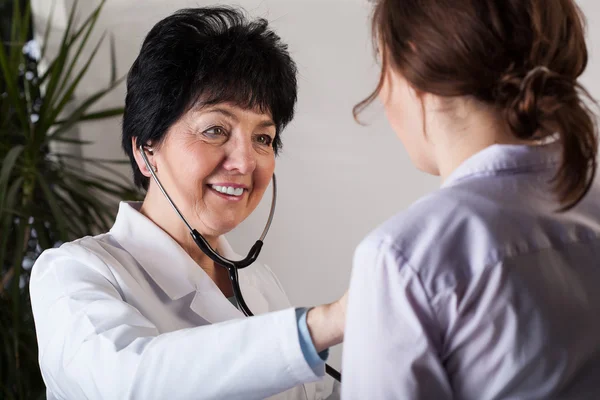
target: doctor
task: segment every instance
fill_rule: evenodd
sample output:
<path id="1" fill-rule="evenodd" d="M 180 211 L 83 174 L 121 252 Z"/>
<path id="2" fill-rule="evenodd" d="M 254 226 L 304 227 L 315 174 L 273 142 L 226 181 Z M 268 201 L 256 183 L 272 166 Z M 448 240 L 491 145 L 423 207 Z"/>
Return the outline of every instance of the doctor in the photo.
<path id="1" fill-rule="evenodd" d="M 343 341 L 345 299 L 308 310 L 292 308 L 279 282 L 268 267 L 257 262 L 239 273 L 241 290 L 250 309 L 261 316 L 247 318 L 237 309 L 227 271 L 209 259 L 197 246 L 153 180 L 137 145 L 142 145 L 152 169 L 190 224 L 225 258 L 240 259 L 222 236 L 236 227 L 257 207 L 271 180 L 284 126 L 292 119 L 296 98 L 296 68 L 284 45 L 263 20 L 248 22 L 239 11 L 227 8 L 199 8 L 180 11 L 158 23 L 147 36 L 129 74 L 121 144 L 131 161 L 135 183 L 148 190 L 143 203 L 121 203 L 112 231 L 93 237 L 86 237 L 43 253 L 33 268 L 31 295 L 39 346 L 39 360 L 49 399 L 321 399 L 327 396 L 323 388 L 324 364 L 328 348 Z"/>

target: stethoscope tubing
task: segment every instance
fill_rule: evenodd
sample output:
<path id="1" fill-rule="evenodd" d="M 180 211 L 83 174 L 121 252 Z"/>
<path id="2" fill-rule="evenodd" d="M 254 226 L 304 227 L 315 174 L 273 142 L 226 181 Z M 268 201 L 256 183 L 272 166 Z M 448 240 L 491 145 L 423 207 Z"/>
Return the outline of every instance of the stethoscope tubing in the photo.
<path id="1" fill-rule="evenodd" d="M 259 255 L 263 245 L 263 242 L 270 228 L 274 215 L 277 197 L 277 181 L 274 173 L 272 177 L 272 198 L 270 210 L 266 225 L 260 237 L 251 248 L 247 256 L 241 260 L 231 260 L 224 257 L 219 254 L 198 231 L 191 227 L 191 226 L 168 194 L 151 165 L 147 157 L 144 147 L 141 144 L 138 148 L 145 164 L 153 179 L 180 219 L 184 222 L 197 246 L 213 261 L 217 264 L 227 269 L 229 277 L 237 304 L 246 317 L 254 316 L 244 299 L 240 288 L 238 270 L 245 268 L 255 262 Z M 341 383 L 341 374 L 326 363 L 326 373 Z"/>

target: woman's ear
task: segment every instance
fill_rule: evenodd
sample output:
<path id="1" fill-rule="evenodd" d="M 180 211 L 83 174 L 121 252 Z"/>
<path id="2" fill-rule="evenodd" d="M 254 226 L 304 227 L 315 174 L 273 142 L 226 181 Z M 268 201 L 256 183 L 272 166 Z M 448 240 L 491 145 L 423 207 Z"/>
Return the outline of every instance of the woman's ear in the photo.
<path id="1" fill-rule="evenodd" d="M 148 168 L 142 156 L 141 152 L 145 151 L 146 156 L 150 164 L 153 168 L 156 173 L 157 171 L 156 162 L 154 158 L 154 153 L 152 147 L 143 147 L 143 150 L 138 147 L 137 142 L 137 137 L 132 137 L 132 144 L 133 154 L 140 172 L 146 177 L 151 177 L 151 173 Z"/>

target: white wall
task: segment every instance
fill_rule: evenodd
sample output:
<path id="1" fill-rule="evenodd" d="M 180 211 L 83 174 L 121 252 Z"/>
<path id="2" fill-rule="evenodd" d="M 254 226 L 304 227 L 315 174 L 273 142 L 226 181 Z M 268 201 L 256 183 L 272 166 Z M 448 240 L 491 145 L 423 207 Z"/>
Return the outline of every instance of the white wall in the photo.
<path id="1" fill-rule="evenodd" d="M 299 99 L 296 118 L 283 134 L 284 151 L 278 159 L 276 171 L 280 190 L 277 213 L 260 259 L 273 268 L 295 305 L 311 305 L 332 301 L 345 292 L 348 283 L 353 250 L 362 237 L 386 218 L 401 210 L 423 194 L 436 188 L 438 180 L 415 171 L 378 108 L 369 114 L 371 123 L 367 128 L 354 123 L 351 107 L 371 91 L 376 81 L 378 71 L 372 59 L 367 21 L 369 12 L 368 0 L 243 0 L 227 4 L 241 4 L 251 15 L 266 17 L 288 46 L 299 67 Z M 145 35 L 156 22 L 179 8 L 215 4 L 202 0 L 150 0 L 144 1 L 108 0 L 99 25 L 116 35 L 119 74 L 126 73 L 137 53 Z M 120 120 L 87 125 L 80 132 L 82 138 L 95 140 L 96 144 L 84 150 L 85 155 L 108 158 L 120 156 Z M 600 96 L 600 78 L 597 69 L 600 46 L 600 23 L 600 3 L 596 0 L 580 0 L 580 4 L 589 21 L 589 41 L 591 61 L 583 80 L 593 95 Z M 268 194 L 256 213 L 228 237 L 238 252 L 245 252 L 262 231 L 270 199 Z M 104 51 L 95 62 L 80 97 L 104 86 L 109 77 L 108 52 Z M 102 107 L 122 104 L 125 90 L 122 86 L 102 102 Z M 339 366 L 341 348 L 332 351 L 332 365 Z M 91 10 L 99 0 L 79 1 L 85 10 Z M 48 0 L 33 0 L 37 10 L 47 9 Z M 63 14 L 73 0 L 59 0 Z"/>

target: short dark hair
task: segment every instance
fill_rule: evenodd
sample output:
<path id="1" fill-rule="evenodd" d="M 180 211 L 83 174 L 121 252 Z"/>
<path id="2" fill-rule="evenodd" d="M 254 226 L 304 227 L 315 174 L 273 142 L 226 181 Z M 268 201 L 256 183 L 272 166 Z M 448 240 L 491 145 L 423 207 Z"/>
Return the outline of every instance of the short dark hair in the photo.
<path id="1" fill-rule="evenodd" d="M 268 28 L 268 23 L 264 18 L 248 21 L 242 11 L 228 7 L 184 8 L 157 23 L 147 35 L 137 58 L 129 70 L 122 131 L 122 147 L 130 159 L 136 186 L 147 188 L 149 180 L 140 172 L 133 155 L 132 138 L 136 137 L 138 143 L 160 143 L 171 126 L 193 106 L 230 102 L 246 109 L 255 109 L 270 113 L 277 128 L 273 145 L 276 155 L 281 146 L 280 132 L 292 120 L 297 96 L 296 65 L 289 55 L 287 47 L 275 33 Z"/>

